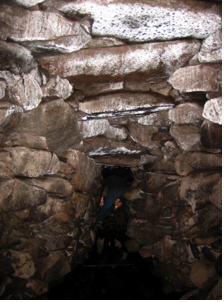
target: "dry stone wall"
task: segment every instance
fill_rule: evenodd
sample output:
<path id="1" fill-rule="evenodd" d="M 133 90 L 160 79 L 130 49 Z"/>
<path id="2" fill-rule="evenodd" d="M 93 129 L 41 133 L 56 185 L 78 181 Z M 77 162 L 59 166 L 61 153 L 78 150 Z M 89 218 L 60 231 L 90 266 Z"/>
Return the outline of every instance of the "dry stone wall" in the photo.
<path id="1" fill-rule="evenodd" d="M 101 170 L 103 166 L 119 166 L 130 167 L 135 180 L 133 186 L 125 194 L 130 211 L 126 234 L 131 238 L 124 243 L 129 252 L 139 252 L 143 258 L 152 257 L 155 265 L 154 271 L 165 283 L 169 282 L 175 290 L 189 289 L 187 297 L 220 298 L 220 277 L 216 271 L 221 252 L 222 188 L 221 172 L 222 162 L 221 148 L 222 130 L 221 56 L 222 52 L 221 1 L 174 0 L 170 1 L 96 0 L 61 1 L 45 0 L 13 0 L 0 2 L 0 16 L 2 23 L 0 30 L 0 254 L 0 296 L 4 299 L 28 299 L 42 296 L 77 264 L 85 260 L 95 244 L 95 227 L 99 212 L 99 203 L 101 191 Z"/>

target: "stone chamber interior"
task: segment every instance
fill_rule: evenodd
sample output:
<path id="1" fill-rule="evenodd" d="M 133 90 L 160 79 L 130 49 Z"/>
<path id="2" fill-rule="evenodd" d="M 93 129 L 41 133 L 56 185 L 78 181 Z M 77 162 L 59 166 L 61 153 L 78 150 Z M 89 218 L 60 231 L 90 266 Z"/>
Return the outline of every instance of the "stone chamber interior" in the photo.
<path id="1" fill-rule="evenodd" d="M 220 300 L 222 295 L 222 39 L 222 1 L 184 0 L 57 0 L 0 0 L 0 260 L 0 299 L 92 299 L 205 300 Z M 114 216 L 106 218 L 103 229 L 97 228 L 104 178 L 116 170 L 129 176 L 131 184 L 124 194 L 130 213 L 125 215 L 123 208 L 118 208 Z"/>

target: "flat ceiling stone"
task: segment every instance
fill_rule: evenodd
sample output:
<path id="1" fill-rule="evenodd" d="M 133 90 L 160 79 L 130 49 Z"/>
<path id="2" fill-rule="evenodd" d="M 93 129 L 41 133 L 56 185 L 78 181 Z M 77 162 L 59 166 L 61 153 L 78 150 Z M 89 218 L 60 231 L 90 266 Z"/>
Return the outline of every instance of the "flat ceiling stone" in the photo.
<path id="1" fill-rule="evenodd" d="M 159 40 L 168 40 L 180 38 L 192 37 L 200 39 L 204 39 L 221 27 L 221 5 L 217 4 L 211 4 L 203 2 L 173 0 L 150 0 L 146 1 L 142 0 L 137 2 L 132 0 L 105 0 L 101 1 L 95 0 L 81 0 L 67 3 L 59 1 L 55 4 L 50 2 L 49 6 L 56 8 L 63 13 L 73 17 L 77 15 L 86 15 L 91 17 L 94 21 L 92 31 L 93 35 L 98 36 L 111 36 L 133 42 L 143 42 Z"/>
<path id="2" fill-rule="evenodd" d="M 185 65 L 200 49 L 200 42 L 196 40 L 176 40 L 178 41 L 154 43 L 138 45 L 128 45 L 124 46 L 88 49 L 85 49 L 69 54 L 41 57 L 39 61 L 40 65 L 49 72 L 52 77 L 58 75 L 64 78 L 68 78 L 76 84 L 99 82 L 130 80 L 145 80 L 166 78 L 176 70 Z"/>

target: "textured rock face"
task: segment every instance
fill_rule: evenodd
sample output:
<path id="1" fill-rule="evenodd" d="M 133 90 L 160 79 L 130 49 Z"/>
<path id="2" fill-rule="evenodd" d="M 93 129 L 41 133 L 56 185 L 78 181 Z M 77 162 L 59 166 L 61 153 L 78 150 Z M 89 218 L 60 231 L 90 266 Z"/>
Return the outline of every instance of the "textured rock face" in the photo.
<path id="1" fill-rule="evenodd" d="M 196 151 L 200 150 L 201 146 L 200 135 L 200 128 L 199 126 L 191 125 L 175 125 L 175 124 L 171 126 L 170 134 L 175 138 L 175 139 L 180 148 L 185 151 Z"/>
<path id="2" fill-rule="evenodd" d="M 167 108 L 173 108 L 173 103 L 172 99 L 167 99 L 159 95 L 138 93 L 139 94 L 125 93 L 116 94 L 110 94 L 103 96 L 96 97 L 92 100 L 80 103 L 79 109 L 84 112 L 90 116 L 108 117 L 116 115 L 140 114 L 149 111 L 156 111 L 163 110 Z"/>
<path id="3" fill-rule="evenodd" d="M 130 238 L 123 243 L 129 252 L 137 252 L 147 261 L 151 258 L 154 264 L 153 273 L 165 283 L 164 290 L 185 291 L 185 298 L 200 300 L 221 297 L 220 275 L 220 262 L 222 250 L 222 153 L 221 24 L 221 5 L 218 1 L 164 0 L 78 0 L 74 1 L 60 0 L 9 0 L 0 3 L 0 165 L 0 298 L 5 299 L 45 299 L 49 289 L 78 264 L 82 264 L 93 250 L 97 236 L 96 226 L 99 215 L 103 178 L 102 174 L 118 166 L 126 171 L 130 169 L 134 179 L 132 186 L 124 193 L 129 210 L 126 235 Z"/>
<path id="4" fill-rule="evenodd" d="M 0 15 L 2 20 L 4 20 L 4 24 L 1 28 L 0 36 L 4 41 L 8 38 L 14 41 L 21 42 L 30 42 L 25 44 L 25 46 L 36 52 L 40 52 L 49 49 L 49 51 L 64 52 L 72 52 L 81 48 L 91 40 L 90 34 L 86 32 L 86 28 L 77 22 L 70 21 L 57 14 L 49 12 L 34 11 L 30 11 L 20 8 L 14 6 L 2 5 L 2 9 Z M 16 26 L 14 19 L 16 15 Z M 32 42 L 37 41 L 39 42 Z"/>
<path id="5" fill-rule="evenodd" d="M 58 172 L 60 168 L 60 163 L 56 155 L 51 153 L 47 151 L 38 150 L 34 150 L 24 147 L 15 147 L 13 148 L 7 147 L 0 150 L 0 159 L 13 171 L 15 175 L 20 176 L 36 177 L 40 175 L 49 174 L 54 174 Z"/>
<path id="6" fill-rule="evenodd" d="M 27 0 L 13 0 L 13 2 L 17 4 L 28 8 L 29 7 L 35 6 L 35 5 L 44 1 L 45 0 L 31 0 L 33 1 Z"/>
<path id="7" fill-rule="evenodd" d="M 212 99 L 206 102 L 205 106 L 204 107 L 203 113 L 203 117 L 212 122 L 218 124 L 222 124 L 222 97 L 220 97 L 218 98 Z"/>
<path id="8" fill-rule="evenodd" d="M 38 108 L 23 114 L 22 119 L 15 131 L 24 132 L 30 132 L 41 136 L 45 136 L 48 144 L 49 150 L 54 152 L 59 153 L 80 142 L 80 134 L 77 130 L 77 125 L 76 118 L 75 114 L 68 104 L 67 104 L 61 99 L 41 104 Z M 63 115 L 60 113 L 63 112 Z M 54 121 L 57 120 L 57 123 Z"/>
<path id="9" fill-rule="evenodd" d="M 207 65 L 201 64 L 203 65 L 191 66 L 185 67 L 178 70 L 169 78 L 169 83 L 173 85 L 173 87 L 181 92 L 197 92 L 214 91 L 218 91 L 219 87 L 218 86 L 219 78 L 220 80 L 221 66 L 219 65 Z"/>
<path id="10" fill-rule="evenodd" d="M 52 76 L 59 75 L 62 77 L 71 78 L 75 83 L 79 83 L 97 81 L 101 82 L 110 81 L 118 81 L 122 79 L 136 80 L 147 79 L 157 79 L 160 77 L 167 77 L 177 69 L 185 65 L 188 60 L 197 53 L 200 47 L 200 42 L 194 40 L 157 43 L 138 45 L 123 46 L 110 48 L 111 47 L 96 49 L 85 49 L 78 52 L 67 55 L 50 57 L 42 57 L 40 60 L 40 64 L 43 68 L 47 69 Z"/>
<path id="11" fill-rule="evenodd" d="M 14 105 L 10 103 L 6 102 L 1 102 L 0 105 L 0 132 L 4 132 L 9 131 L 16 127 L 19 123 L 20 122 L 23 110 L 23 108 L 17 105 Z"/>
<path id="12" fill-rule="evenodd" d="M 130 1 L 110 1 L 106 0 L 99 3 L 98 1 L 78 1 L 77 3 L 59 4 L 60 11 L 72 15 L 80 14 L 85 15 L 89 15 L 94 19 L 93 28 L 93 34 L 99 36 L 114 36 L 118 38 L 128 40 L 134 42 L 143 42 L 157 40 L 169 40 L 177 38 L 193 37 L 201 39 L 206 37 L 217 29 L 221 27 L 221 21 L 217 6 L 195 4 L 176 1 L 141 1 L 134 4 Z M 202 30 L 198 31 L 199 26 Z"/>
<path id="13" fill-rule="evenodd" d="M 1 52 L 0 56 L 1 62 L 1 68 L 4 69 L 8 70 L 14 73 L 15 74 L 19 74 L 24 72 L 28 72 L 37 65 L 30 51 L 24 47 L 18 44 L 8 42 L 0 41 L 0 48 Z"/>
<path id="14" fill-rule="evenodd" d="M 10 101 L 14 101 L 15 102 L 19 105 L 23 107 L 24 111 L 28 111 L 37 107 L 41 101 L 42 97 L 42 92 L 40 87 L 38 83 L 32 75 L 30 74 L 26 75 L 26 74 L 21 78 L 19 78 L 19 79 L 8 84 L 7 95 Z"/>
<path id="15" fill-rule="evenodd" d="M 217 30 L 216 32 L 204 40 L 201 47 L 200 51 L 198 55 L 198 58 L 201 63 L 217 63 L 221 62 L 222 58 L 222 30 Z"/>
<path id="16" fill-rule="evenodd" d="M 202 116 L 202 114 L 203 108 L 201 104 L 191 103 L 186 103 L 184 104 L 178 105 L 176 108 L 169 110 L 169 119 L 178 124 L 201 124 L 203 119 Z"/>

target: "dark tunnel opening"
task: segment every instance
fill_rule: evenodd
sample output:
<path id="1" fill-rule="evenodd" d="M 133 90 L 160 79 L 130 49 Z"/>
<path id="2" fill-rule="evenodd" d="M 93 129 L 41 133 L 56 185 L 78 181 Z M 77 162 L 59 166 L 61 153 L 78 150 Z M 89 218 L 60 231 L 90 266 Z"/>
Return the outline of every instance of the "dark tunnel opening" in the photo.
<path id="1" fill-rule="evenodd" d="M 128 221 L 128 216 L 121 205 L 115 212 L 114 216 L 107 215 L 102 229 L 96 229 L 96 239 L 95 244 L 84 263 L 80 264 L 76 264 L 72 271 L 68 274 L 51 289 L 45 298 L 49 300 L 109 300 L 178 300 L 183 294 L 183 292 L 175 292 L 171 284 L 160 279 L 153 274 L 154 262 L 153 257 L 144 258 L 137 252 L 129 252 L 123 242 L 131 239 L 125 234 Z M 131 188 L 134 179 L 130 167 L 112 166 L 105 166 L 102 170 L 103 179 L 115 174 L 127 178 Z M 126 200 L 127 205 L 132 201 Z"/>

